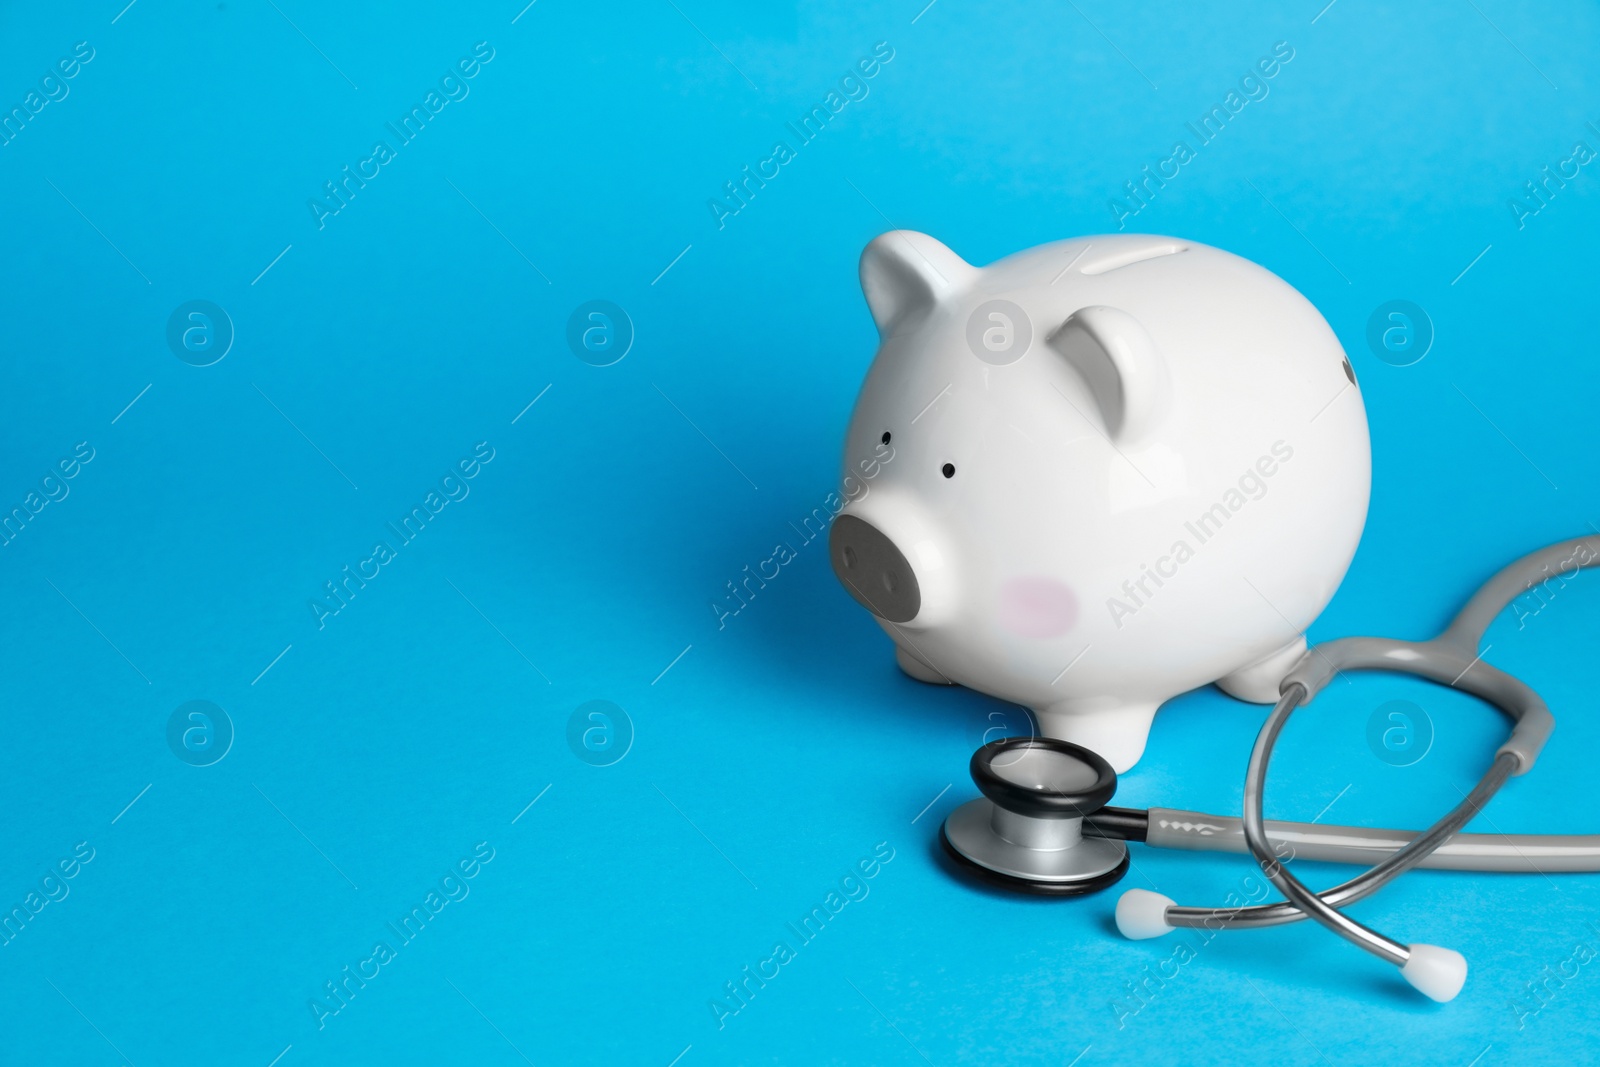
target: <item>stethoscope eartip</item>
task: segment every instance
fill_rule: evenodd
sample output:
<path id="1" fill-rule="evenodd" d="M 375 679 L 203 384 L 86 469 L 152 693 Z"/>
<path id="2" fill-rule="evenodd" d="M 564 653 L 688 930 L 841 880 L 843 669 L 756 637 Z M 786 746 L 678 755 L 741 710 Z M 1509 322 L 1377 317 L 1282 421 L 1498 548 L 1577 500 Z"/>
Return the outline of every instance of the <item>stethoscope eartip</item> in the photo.
<path id="1" fill-rule="evenodd" d="M 1410 945 L 1408 959 L 1400 968 L 1401 976 L 1415 988 L 1433 1000 L 1441 1003 L 1453 1000 L 1463 987 L 1468 971 L 1467 961 L 1459 952 L 1439 946 L 1418 943 Z"/>
<path id="2" fill-rule="evenodd" d="M 1131 940 L 1143 940 L 1163 936 L 1175 928 L 1166 921 L 1166 909 L 1176 904 L 1171 898 L 1151 891 L 1136 888 L 1125 891 L 1117 902 L 1115 910 L 1115 921 L 1120 934 Z"/>

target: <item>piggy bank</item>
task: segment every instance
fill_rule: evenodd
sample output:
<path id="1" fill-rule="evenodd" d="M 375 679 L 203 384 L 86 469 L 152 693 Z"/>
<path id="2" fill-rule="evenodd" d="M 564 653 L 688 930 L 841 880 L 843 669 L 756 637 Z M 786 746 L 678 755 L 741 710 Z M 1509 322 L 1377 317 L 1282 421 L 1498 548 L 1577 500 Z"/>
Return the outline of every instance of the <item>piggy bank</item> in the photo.
<path id="1" fill-rule="evenodd" d="M 882 339 L 852 414 L 845 444 L 846 503 L 830 531 L 830 556 L 837 578 L 893 639 L 898 667 L 922 682 L 961 685 L 1031 709 L 1043 734 L 1087 746 L 1124 772 L 1141 757 L 1155 712 L 1170 697 L 1209 682 L 1242 701 L 1273 703 L 1282 677 L 1306 651 L 1305 629 L 1329 601 L 1349 565 L 1363 527 L 1370 490 L 1370 448 L 1363 401 L 1350 363 L 1324 317 L 1288 283 L 1246 259 L 1192 241 L 1145 235 L 1096 236 L 1043 245 L 979 269 L 924 233 L 894 231 L 872 240 L 860 258 L 861 287 Z"/>

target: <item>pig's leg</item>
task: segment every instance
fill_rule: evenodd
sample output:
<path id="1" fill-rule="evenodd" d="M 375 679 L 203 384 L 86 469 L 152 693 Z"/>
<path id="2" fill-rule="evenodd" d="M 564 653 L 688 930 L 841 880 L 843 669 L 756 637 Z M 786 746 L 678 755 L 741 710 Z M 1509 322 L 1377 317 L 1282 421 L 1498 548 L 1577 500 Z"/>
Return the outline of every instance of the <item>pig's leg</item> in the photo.
<path id="1" fill-rule="evenodd" d="M 1260 660 L 1237 670 L 1216 681 L 1217 686 L 1231 696 L 1244 701 L 1261 704 L 1275 704 L 1279 697 L 1279 686 L 1286 674 L 1308 649 L 1304 635 L 1300 635 L 1283 647 Z"/>
<path id="2" fill-rule="evenodd" d="M 896 644 L 896 661 L 901 670 L 913 679 L 930 684 L 953 685 L 950 680 L 905 647 Z"/>
<path id="3" fill-rule="evenodd" d="M 1042 733 L 1046 736 L 1060 739 L 1088 748 L 1105 758 L 1119 775 L 1131 769 L 1143 754 L 1152 722 L 1160 701 L 1134 701 L 1086 708 L 1080 701 L 1033 709 Z"/>

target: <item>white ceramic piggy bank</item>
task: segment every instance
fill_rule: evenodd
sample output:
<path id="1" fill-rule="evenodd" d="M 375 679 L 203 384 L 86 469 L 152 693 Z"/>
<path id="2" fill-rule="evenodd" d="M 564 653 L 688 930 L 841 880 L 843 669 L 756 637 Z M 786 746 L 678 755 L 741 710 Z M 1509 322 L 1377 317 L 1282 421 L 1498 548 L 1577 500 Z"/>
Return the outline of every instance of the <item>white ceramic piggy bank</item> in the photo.
<path id="1" fill-rule="evenodd" d="M 871 241 L 860 260 L 861 282 L 882 340 L 852 415 L 844 452 L 847 475 L 874 475 L 834 520 L 829 550 L 837 577 L 893 637 L 900 668 L 923 682 L 956 683 L 1032 709 L 1043 733 L 1095 749 L 1120 772 L 1137 763 L 1157 708 L 1173 695 L 1210 682 L 1242 700 L 1272 703 L 1283 675 L 1305 649 L 1304 630 L 1330 600 L 1356 549 L 1369 501 L 1370 453 L 1364 405 L 1346 354 L 1320 313 L 1290 285 L 1251 261 L 1190 241 L 1142 235 L 1097 236 L 1041 246 L 977 269 L 929 235 L 896 230 Z"/>

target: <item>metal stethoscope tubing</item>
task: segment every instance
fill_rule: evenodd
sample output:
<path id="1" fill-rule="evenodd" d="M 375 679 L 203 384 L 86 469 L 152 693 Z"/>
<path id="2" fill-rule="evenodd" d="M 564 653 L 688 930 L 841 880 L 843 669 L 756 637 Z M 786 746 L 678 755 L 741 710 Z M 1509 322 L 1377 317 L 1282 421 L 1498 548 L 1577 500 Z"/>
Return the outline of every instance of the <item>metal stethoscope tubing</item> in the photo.
<path id="1" fill-rule="evenodd" d="M 1543 580 L 1564 576 L 1600 563 L 1600 539 L 1577 538 L 1541 549 L 1505 567 L 1479 589 L 1445 631 L 1431 641 L 1413 643 L 1373 638 L 1348 638 L 1310 649 L 1282 682 L 1280 697 L 1258 735 L 1247 767 L 1242 824 L 1244 841 L 1266 875 L 1288 900 L 1282 904 L 1237 908 L 1185 908 L 1149 891 L 1132 890 L 1118 903 L 1118 925 L 1131 937 L 1155 936 L 1175 926 L 1270 926 L 1309 917 L 1361 948 L 1397 966 L 1408 981 L 1434 1000 L 1452 1000 L 1466 978 L 1466 962 L 1460 954 L 1437 946 L 1401 943 L 1345 916 L 1338 909 L 1372 893 L 1403 872 L 1419 865 L 1470 821 L 1509 778 L 1530 770 L 1553 728 L 1553 717 L 1539 696 L 1522 682 L 1482 662 L 1477 649 L 1486 627 L 1509 602 Z M 1318 693 L 1342 669 L 1376 669 L 1417 675 L 1474 694 L 1506 712 L 1515 723 L 1511 737 L 1497 750 L 1492 763 L 1471 793 L 1444 817 L 1358 877 L 1319 895 L 1300 882 L 1278 859 L 1264 819 L 1264 785 L 1272 751 L 1291 713 Z"/>
<path id="2" fill-rule="evenodd" d="M 1446 865 L 1432 861 L 1441 845 L 1434 837 L 1445 837 L 1444 845 L 1461 842 L 1455 832 L 1473 818 L 1513 770 L 1512 756 L 1498 757 L 1488 774 L 1448 816 L 1422 835 L 1395 834 L 1393 840 L 1410 839 L 1388 849 L 1388 856 L 1356 878 L 1315 894 L 1325 903 L 1338 909 L 1367 898 L 1406 871 L 1420 867 L 1442 868 Z M 1173 927 L 1220 929 L 1245 929 L 1290 924 L 1310 917 L 1293 903 L 1218 908 L 1171 905 L 1164 912 L 1166 922 Z M 1468 858 L 1448 864 L 1448 869 L 1490 871 L 1517 869 L 1550 871 L 1536 866 L 1511 843 L 1484 847 L 1511 850 L 1506 857 Z M 1367 862 L 1384 845 L 1353 845 L 1341 856 L 1339 846 L 1327 845 L 1322 852 L 1304 858 L 1343 863 Z M 1569 871 L 1600 871 L 1600 836 L 1589 835 L 1588 855 L 1568 858 L 1561 869 Z M 1180 846 L 1192 850 L 1250 852 L 1250 847 L 1234 848 L 1226 838 L 1214 838 L 1205 844 L 1196 842 Z M 1274 859 L 1285 858 L 1281 835 L 1273 831 L 1276 824 L 1263 823 Z M 1243 822 L 1184 811 L 1184 815 L 1216 820 L 1212 825 Z M 1321 827 L 1331 833 L 1346 830 L 1359 833 L 1362 828 Z M 1092 817 L 1086 833 L 1096 833 Z M 1151 809 L 1152 818 L 1165 809 Z"/>
<path id="3" fill-rule="evenodd" d="M 1130 889 L 1116 902 L 1116 926 L 1134 940 L 1159 936 L 1177 927 L 1246 928 L 1278 925 L 1309 918 L 1398 968 L 1409 983 L 1434 1000 L 1451 1000 L 1467 978 L 1466 959 L 1450 948 L 1393 940 L 1338 910 L 1370 895 L 1406 871 L 1423 866 L 1471 870 L 1600 871 L 1600 835 L 1489 835 L 1460 833 L 1510 778 L 1530 771 L 1555 725 L 1548 707 L 1528 685 L 1484 662 L 1478 650 L 1485 629 L 1508 603 L 1529 590 L 1600 564 L 1600 537 L 1569 540 L 1532 553 L 1503 569 L 1480 588 L 1441 635 L 1425 642 L 1362 637 L 1342 639 L 1308 649 L 1282 681 L 1278 699 L 1255 740 L 1247 768 L 1241 819 L 1156 808 L 1145 810 L 1106 807 L 1117 786 L 1112 766 L 1094 752 L 1055 738 L 1017 737 L 986 743 L 973 755 L 970 771 L 982 795 L 949 813 L 939 833 L 945 852 L 963 870 L 1007 889 L 1060 896 L 1093 893 L 1117 881 L 1129 867 L 1128 839 L 1164 848 L 1248 852 L 1286 899 L 1280 903 L 1241 907 L 1184 907 L 1152 890 Z M 1375 670 L 1415 675 L 1480 698 L 1506 714 L 1515 724 L 1471 793 L 1421 834 L 1375 828 L 1265 822 L 1265 781 L 1274 748 L 1294 710 L 1308 703 L 1342 671 Z M 1318 895 L 1284 866 L 1292 858 L 1372 865 L 1362 874 Z"/>
<path id="4" fill-rule="evenodd" d="M 1496 833 L 1457 833 L 1417 864 L 1417 869 L 1539 874 L 1600 872 L 1600 834 L 1518 834 Z M 1107 806 L 1085 819 L 1083 835 L 1141 842 L 1153 848 L 1250 854 L 1244 837 L 1242 817 L 1159 807 L 1137 809 Z M 1364 866 L 1380 863 L 1418 836 L 1416 831 L 1302 822 L 1268 821 L 1264 825 L 1277 857 Z"/>
<path id="5" fill-rule="evenodd" d="M 1328 901 L 1295 878 L 1277 858 L 1263 824 L 1264 784 L 1272 747 L 1292 711 L 1305 697 L 1304 689 L 1295 684 L 1274 709 L 1252 751 L 1244 793 L 1243 812 L 1245 839 L 1265 874 L 1303 916 L 1312 918 L 1348 941 L 1398 966 L 1404 966 L 1412 957 L 1412 949 L 1344 915 L 1336 908 L 1357 901 L 1421 862 L 1475 816 L 1520 765 L 1516 755 L 1500 752 L 1467 798 L 1415 839 L 1361 876 L 1330 892 Z"/>

